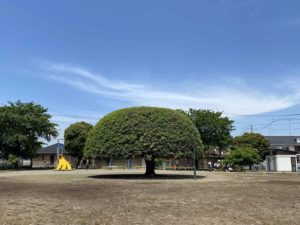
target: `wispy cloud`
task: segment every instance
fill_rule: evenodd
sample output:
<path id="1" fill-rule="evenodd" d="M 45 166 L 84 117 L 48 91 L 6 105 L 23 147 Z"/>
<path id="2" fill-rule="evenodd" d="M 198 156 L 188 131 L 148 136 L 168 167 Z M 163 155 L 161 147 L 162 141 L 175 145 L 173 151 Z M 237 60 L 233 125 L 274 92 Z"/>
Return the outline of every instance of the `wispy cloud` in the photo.
<path id="1" fill-rule="evenodd" d="M 51 119 L 52 121 L 59 124 L 63 124 L 68 125 L 76 122 L 83 121 L 93 124 L 94 124 L 102 117 L 98 117 L 80 116 L 66 115 L 62 114 L 58 114 L 52 113 L 52 117 L 53 116 Z"/>
<path id="2" fill-rule="evenodd" d="M 52 116 L 51 121 L 59 125 L 57 129 L 59 134 L 57 138 L 53 139 L 49 142 L 47 142 L 44 140 L 41 141 L 45 142 L 45 145 L 49 145 L 53 144 L 57 142 L 58 138 L 62 144 L 64 141 L 64 130 L 72 124 L 78 122 L 82 121 L 95 125 L 99 120 L 102 116 L 101 114 L 95 112 L 91 112 L 85 111 L 87 112 L 81 111 L 78 115 L 74 115 L 63 113 L 49 112 Z"/>
<path id="3" fill-rule="evenodd" d="M 159 90 L 148 85 L 134 84 L 121 81 L 112 80 L 102 75 L 95 73 L 83 68 L 62 64 L 50 63 L 43 67 L 52 74 L 48 78 L 64 83 L 83 91 L 92 93 L 106 97 L 113 98 L 123 101 L 129 102 L 133 105 L 142 105 L 184 109 L 191 108 L 205 108 L 238 114 L 256 114 L 275 111 L 287 108 L 297 104 L 300 99 L 300 92 L 295 88 L 285 84 L 282 90 L 291 90 L 287 92 L 272 91 L 272 88 L 262 89 L 252 87 L 239 78 L 230 77 L 227 81 L 221 81 L 210 83 L 203 81 L 201 85 L 191 84 L 188 92 L 185 87 L 181 87 L 177 85 L 173 88 L 177 91 L 171 91 Z"/>

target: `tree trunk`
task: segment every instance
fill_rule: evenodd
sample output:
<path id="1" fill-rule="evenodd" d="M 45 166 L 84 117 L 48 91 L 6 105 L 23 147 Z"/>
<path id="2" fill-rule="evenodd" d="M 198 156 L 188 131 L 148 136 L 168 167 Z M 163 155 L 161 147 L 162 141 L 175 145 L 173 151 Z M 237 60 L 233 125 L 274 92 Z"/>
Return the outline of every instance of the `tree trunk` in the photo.
<path id="1" fill-rule="evenodd" d="M 195 162 L 196 166 L 196 170 L 200 169 L 199 168 L 199 159 L 196 159 Z M 193 166 L 194 166 L 194 165 L 193 164 Z"/>
<path id="2" fill-rule="evenodd" d="M 154 159 L 153 157 L 149 160 L 145 160 L 146 164 L 146 170 L 145 175 L 148 176 L 153 176 L 157 175 L 155 173 L 155 166 Z"/>

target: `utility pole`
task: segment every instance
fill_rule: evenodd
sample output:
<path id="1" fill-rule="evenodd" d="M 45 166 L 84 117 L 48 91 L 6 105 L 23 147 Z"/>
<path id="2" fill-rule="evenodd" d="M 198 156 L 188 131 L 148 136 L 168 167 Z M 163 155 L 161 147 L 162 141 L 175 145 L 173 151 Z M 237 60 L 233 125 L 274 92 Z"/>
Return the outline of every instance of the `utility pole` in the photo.
<path id="1" fill-rule="evenodd" d="M 251 127 L 250 130 L 251 128 L 251 133 L 253 133 L 253 125 L 251 123 Z"/>
<path id="2" fill-rule="evenodd" d="M 59 147 L 60 143 L 58 142 L 61 140 L 65 140 L 63 139 L 59 139 L 58 137 L 57 142 L 57 160 L 59 158 L 60 150 L 59 152 Z M 63 153 L 63 147 L 62 150 L 61 154 L 63 155 L 64 151 Z"/>
<path id="3" fill-rule="evenodd" d="M 57 139 L 57 161 L 59 158 L 59 139 Z"/>

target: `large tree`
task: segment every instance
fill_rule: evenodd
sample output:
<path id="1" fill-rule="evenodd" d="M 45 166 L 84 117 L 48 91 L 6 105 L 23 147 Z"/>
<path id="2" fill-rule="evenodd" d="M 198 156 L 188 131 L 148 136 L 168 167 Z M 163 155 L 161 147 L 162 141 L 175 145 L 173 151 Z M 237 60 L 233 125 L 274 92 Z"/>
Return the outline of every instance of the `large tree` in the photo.
<path id="1" fill-rule="evenodd" d="M 171 109 L 150 107 L 134 107 L 115 111 L 102 118 L 90 132 L 86 142 L 85 151 L 85 156 L 94 158 L 97 157 L 104 159 L 116 158 L 121 159 L 127 159 L 139 157 L 144 157 L 146 164 L 146 171 L 145 175 L 155 175 L 155 170 L 154 158 L 165 158 L 167 159 L 179 157 L 193 157 L 193 150 L 198 156 L 202 149 L 202 145 L 199 133 L 188 116 L 180 112 Z"/>
<path id="2" fill-rule="evenodd" d="M 234 138 L 234 146 L 238 147 L 245 146 L 251 147 L 257 150 L 260 155 L 262 160 L 264 160 L 268 149 L 270 144 L 268 140 L 262 135 L 258 133 L 244 133 L 242 136 L 238 136 Z"/>
<path id="3" fill-rule="evenodd" d="M 204 146 L 204 150 L 208 153 L 215 149 L 218 149 L 220 154 L 222 150 L 226 149 L 232 142 L 231 131 L 234 129 L 233 124 L 234 121 L 229 119 L 228 117 L 222 115 L 222 112 L 217 112 L 209 110 L 195 109 L 190 109 L 187 113 L 192 120 L 199 132 Z"/>
<path id="4" fill-rule="evenodd" d="M 35 155 L 37 150 L 41 147 L 43 143 L 41 140 L 51 141 L 50 140 L 58 135 L 55 124 L 50 121 L 51 115 L 47 113 L 48 110 L 40 105 L 36 104 L 32 102 L 27 103 L 23 103 L 20 101 L 14 102 L 16 103 L 10 102 L 5 106 L 0 107 L 0 149 L 2 153 L 2 157 L 7 158 L 11 154 L 12 154 L 18 157 L 27 158 L 31 158 Z"/>
<path id="5" fill-rule="evenodd" d="M 243 167 L 247 165 L 251 168 L 252 165 L 260 162 L 261 160 L 261 156 L 260 156 L 258 151 L 254 148 L 249 146 L 239 146 L 230 150 L 227 155 L 226 155 L 224 160 L 225 164 L 234 166 L 238 166 L 242 169 Z"/>
<path id="6" fill-rule="evenodd" d="M 78 123 L 71 124 L 64 132 L 64 140 L 65 148 L 72 156 L 76 157 L 76 164 L 78 165 L 79 162 L 83 156 L 83 151 L 87 137 L 89 133 L 93 127 L 91 124 L 84 122 L 76 122 Z"/>

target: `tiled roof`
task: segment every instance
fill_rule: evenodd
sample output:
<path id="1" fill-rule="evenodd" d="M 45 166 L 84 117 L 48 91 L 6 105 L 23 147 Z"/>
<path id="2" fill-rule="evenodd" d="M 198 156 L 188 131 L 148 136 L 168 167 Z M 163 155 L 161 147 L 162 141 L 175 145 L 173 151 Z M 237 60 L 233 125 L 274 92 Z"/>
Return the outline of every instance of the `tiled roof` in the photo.
<path id="1" fill-rule="evenodd" d="M 300 146 L 300 136 L 265 136 L 266 139 L 269 140 L 271 146 L 275 145 L 280 146 Z M 298 139 L 298 143 L 297 141 Z"/>
<path id="2" fill-rule="evenodd" d="M 57 149 L 59 150 L 59 154 L 63 153 L 65 154 L 69 154 L 64 148 L 64 144 L 54 144 L 49 146 L 48 146 L 38 150 L 37 154 L 57 154 Z"/>

